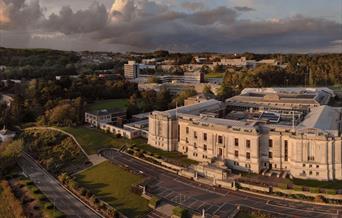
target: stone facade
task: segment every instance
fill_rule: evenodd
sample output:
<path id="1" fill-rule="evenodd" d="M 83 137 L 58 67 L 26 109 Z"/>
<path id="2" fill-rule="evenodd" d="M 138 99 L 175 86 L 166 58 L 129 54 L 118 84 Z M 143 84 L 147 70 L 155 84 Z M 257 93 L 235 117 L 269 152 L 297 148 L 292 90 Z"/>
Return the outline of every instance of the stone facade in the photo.
<path id="1" fill-rule="evenodd" d="M 149 131 L 148 144 L 166 151 L 178 151 L 197 161 L 209 163 L 218 159 L 224 161 L 229 168 L 242 171 L 260 173 L 268 169 L 279 171 L 286 171 L 294 177 L 305 179 L 328 180 L 342 179 L 342 141 L 341 134 L 342 112 L 341 108 L 335 108 L 325 105 L 310 107 L 304 113 L 302 107 L 296 111 L 299 115 L 291 121 L 287 108 L 283 111 L 277 105 L 277 110 L 281 116 L 279 123 L 273 123 L 255 116 L 255 107 L 253 113 L 242 111 L 244 118 L 230 115 L 222 116 L 222 110 L 231 109 L 232 100 L 227 105 L 214 100 L 207 101 L 173 110 L 162 112 L 154 112 L 149 115 Z"/>

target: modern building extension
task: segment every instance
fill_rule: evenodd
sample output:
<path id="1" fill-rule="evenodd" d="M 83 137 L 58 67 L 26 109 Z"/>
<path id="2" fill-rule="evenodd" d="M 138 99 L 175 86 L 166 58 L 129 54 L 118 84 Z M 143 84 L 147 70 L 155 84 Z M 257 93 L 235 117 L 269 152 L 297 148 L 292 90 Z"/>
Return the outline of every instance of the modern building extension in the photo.
<path id="1" fill-rule="evenodd" d="M 224 161 L 229 168 L 237 170 L 258 173 L 269 170 L 286 172 L 296 178 L 326 180 L 342 179 L 342 142 L 341 133 L 342 109 L 328 106 L 327 104 L 334 95 L 332 91 L 326 88 L 272 88 L 270 89 L 246 89 L 239 95 L 222 102 L 215 100 L 210 100 L 162 112 L 156 111 L 151 113 L 149 119 L 149 132 L 148 143 L 153 146 L 168 151 L 178 151 L 184 153 L 188 158 L 204 162 Z"/>

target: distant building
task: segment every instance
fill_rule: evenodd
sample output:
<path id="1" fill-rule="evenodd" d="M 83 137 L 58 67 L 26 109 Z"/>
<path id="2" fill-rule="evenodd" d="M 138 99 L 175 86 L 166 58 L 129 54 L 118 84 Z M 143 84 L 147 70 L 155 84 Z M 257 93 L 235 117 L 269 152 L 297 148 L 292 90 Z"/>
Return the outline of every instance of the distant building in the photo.
<path id="1" fill-rule="evenodd" d="M 157 148 L 168 151 L 178 151 L 190 158 L 198 161 L 211 163 L 218 160 L 224 162 L 229 168 L 241 171 L 257 173 L 270 172 L 285 175 L 291 175 L 296 178 L 320 180 L 342 180 L 342 108 L 332 107 L 326 105 L 334 94 L 331 90 L 324 88 L 265 88 L 263 89 L 245 89 L 239 95 L 222 102 L 213 99 L 166 111 L 155 111 L 150 114 L 148 143 Z"/>
<path id="2" fill-rule="evenodd" d="M 124 74 L 125 78 L 130 80 L 131 79 L 135 79 L 139 77 L 139 70 L 140 72 L 139 64 L 138 64 L 134 61 L 129 61 L 127 65 L 126 63 L 124 66 Z"/>
<path id="3" fill-rule="evenodd" d="M 0 143 L 3 142 L 7 142 L 11 140 L 15 137 L 16 133 L 12 131 L 7 130 L 4 126 L 2 130 L 0 130 Z"/>
<path id="4" fill-rule="evenodd" d="M 112 110 L 102 109 L 104 110 L 99 110 L 92 112 L 85 112 L 85 122 L 91 124 L 92 126 L 99 127 L 101 123 L 103 124 L 114 123 L 119 126 L 122 126 L 126 117 L 126 111 L 124 110 Z"/>
<path id="5" fill-rule="evenodd" d="M 213 99 L 215 97 L 212 93 L 211 95 L 209 94 L 204 94 L 203 93 L 190 97 L 188 97 L 188 98 L 184 100 L 184 106 L 186 106 L 199 103 L 204 102 L 208 100 Z"/>
<path id="6" fill-rule="evenodd" d="M 222 59 L 220 60 L 222 61 L 214 63 L 216 65 L 233 66 L 240 67 L 247 67 L 254 68 L 256 66 L 256 62 L 253 60 L 247 60 L 246 57 L 240 57 L 242 58 L 228 59 Z"/>
<path id="7" fill-rule="evenodd" d="M 202 93 L 205 87 L 209 86 L 211 91 L 215 94 L 217 94 L 219 90 L 220 86 L 215 84 L 200 83 L 196 84 L 182 83 L 165 83 L 161 84 L 151 83 L 139 83 L 138 85 L 138 89 L 142 91 L 145 90 L 145 91 L 150 90 L 159 91 L 163 88 L 167 89 L 172 95 L 175 95 L 185 90 L 193 89 L 198 93 Z"/>
<path id="8" fill-rule="evenodd" d="M 8 68 L 6 66 L 2 65 L 0 65 L 0 71 L 4 71 Z"/>
<path id="9" fill-rule="evenodd" d="M 218 62 L 215 62 L 214 65 L 219 65 L 230 66 L 241 67 L 254 68 L 259 65 L 265 64 L 266 65 L 276 66 L 284 68 L 288 65 L 284 64 L 286 65 L 282 65 L 275 59 L 263 59 L 259 61 L 253 60 L 247 60 L 247 58 L 245 57 L 242 57 L 238 58 L 230 59 L 224 58 L 220 60 L 222 61 Z"/>
<path id="10" fill-rule="evenodd" d="M 0 103 L 4 102 L 2 103 L 5 103 L 9 108 L 11 105 L 11 104 L 14 100 L 14 95 L 7 94 L 4 94 L 0 95 Z"/>

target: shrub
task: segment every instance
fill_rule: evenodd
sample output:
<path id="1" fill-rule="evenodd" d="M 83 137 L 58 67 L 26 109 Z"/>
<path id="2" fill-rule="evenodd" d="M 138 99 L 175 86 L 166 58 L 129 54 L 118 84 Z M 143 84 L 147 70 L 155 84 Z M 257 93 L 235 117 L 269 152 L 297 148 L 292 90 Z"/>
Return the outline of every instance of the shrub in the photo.
<path id="1" fill-rule="evenodd" d="M 310 187 L 309 191 L 312 193 L 320 193 L 320 189 L 315 187 Z"/>
<path id="2" fill-rule="evenodd" d="M 87 190 L 85 188 L 81 187 L 79 193 L 83 196 L 85 196 L 87 194 Z"/>
<path id="3" fill-rule="evenodd" d="M 49 202 L 49 203 L 44 204 L 44 208 L 49 209 L 53 209 L 54 207 L 54 205 L 53 204 Z"/>
<path id="4" fill-rule="evenodd" d="M 71 179 L 68 181 L 68 183 L 69 187 L 75 190 L 79 187 L 78 186 L 77 182 Z"/>
<path id="5" fill-rule="evenodd" d="M 66 184 L 70 179 L 70 177 L 65 173 L 63 173 L 58 176 L 58 180 L 63 184 Z"/>
<path id="6" fill-rule="evenodd" d="M 172 212 L 173 214 L 173 215 L 177 216 L 181 218 L 186 218 L 187 216 L 187 210 L 178 206 L 179 207 L 175 207 Z"/>
<path id="7" fill-rule="evenodd" d="M 293 188 L 294 190 L 299 191 L 303 191 L 303 187 L 298 185 L 294 185 Z"/>
<path id="8" fill-rule="evenodd" d="M 336 194 L 336 190 L 332 189 L 325 189 L 326 194 L 335 195 Z"/>
<path id="9" fill-rule="evenodd" d="M 149 206 L 153 208 L 153 209 L 157 208 L 160 202 L 160 199 L 158 197 L 154 196 L 150 199 L 149 204 Z"/>
<path id="10" fill-rule="evenodd" d="M 116 134 L 116 138 L 121 138 L 122 137 L 121 134 Z"/>
<path id="11" fill-rule="evenodd" d="M 95 195 L 92 195 L 89 200 L 91 200 L 89 201 L 96 205 L 97 203 L 98 205 L 99 201 L 96 197 Z"/>
<path id="12" fill-rule="evenodd" d="M 287 189 L 288 187 L 288 185 L 284 183 L 278 183 L 277 186 L 282 189 Z"/>
<path id="13" fill-rule="evenodd" d="M 325 202 L 325 198 L 321 195 L 317 195 L 314 199 L 315 203 L 316 202 L 322 203 Z"/>

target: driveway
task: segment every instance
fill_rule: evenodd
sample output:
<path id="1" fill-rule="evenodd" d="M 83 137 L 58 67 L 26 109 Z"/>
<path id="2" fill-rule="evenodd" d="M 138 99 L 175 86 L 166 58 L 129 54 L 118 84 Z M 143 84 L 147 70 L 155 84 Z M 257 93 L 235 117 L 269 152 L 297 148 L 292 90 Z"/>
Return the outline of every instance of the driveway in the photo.
<path id="1" fill-rule="evenodd" d="M 36 163 L 29 157 L 25 155 L 18 159 L 18 163 L 24 172 L 35 184 L 48 198 L 54 205 L 68 217 L 93 218 L 98 218 L 102 216 L 100 216 L 92 210 L 86 206 L 70 193 L 63 188 L 60 184 L 59 181 L 49 174 Z"/>

